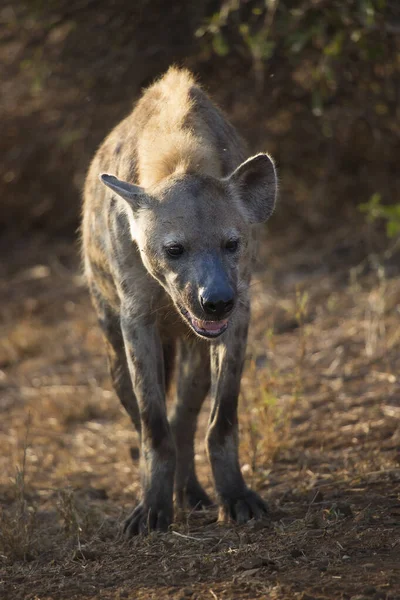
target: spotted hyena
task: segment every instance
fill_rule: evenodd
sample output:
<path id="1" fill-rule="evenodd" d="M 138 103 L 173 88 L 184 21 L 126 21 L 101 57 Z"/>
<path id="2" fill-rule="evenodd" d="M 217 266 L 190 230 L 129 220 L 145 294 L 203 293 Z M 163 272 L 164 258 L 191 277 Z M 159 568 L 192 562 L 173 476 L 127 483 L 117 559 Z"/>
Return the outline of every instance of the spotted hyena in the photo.
<path id="1" fill-rule="evenodd" d="M 207 394 L 211 394 L 212 406 L 207 435 L 207 446 L 221 517 L 241 523 L 264 516 L 267 509 L 262 499 L 247 487 L 242 476 L 238 456 L 238 398 L 249 320 L 249 286 L 254 245 L 254 225 L 266 221 L 274 209 L 277 186 L 274 164 L 266 153 L 246 159 L 245 146 L 233 127 L 186 70 L 171 68 L 162 78 L 146 90 L 131 114 L 111 132 L 99 149 L 90 167 L 85 186 L 83 216 L 83 251 L 85 271 L 95 309 L 106 340 L 109 363 L 114 388 L 140 435 L 142 500 L 125 522 L 125 534 L 132 535 L 150 530 L 166 530 L 173 519 L 173 490 L 179 505 L 200 508 L 212 503 L 196 477 L 194 461 L 194 438 L 199 411 Z M 177 378 L 175 407 L 171 416 L 167 418 L 166 395 L 175 370 Z"/>

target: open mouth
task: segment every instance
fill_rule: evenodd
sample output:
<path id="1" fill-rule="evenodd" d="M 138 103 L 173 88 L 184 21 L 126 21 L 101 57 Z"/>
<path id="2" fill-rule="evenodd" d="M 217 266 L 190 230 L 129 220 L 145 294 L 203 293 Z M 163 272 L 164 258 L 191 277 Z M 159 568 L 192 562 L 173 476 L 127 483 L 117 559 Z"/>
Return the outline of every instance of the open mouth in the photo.
<path id="1" fill-rule="evenodd" d="M 202 320 L 198 319 L 193 316 L 185 309 L 181 309 L 181 313 L 187 320 L 191 326 L 197 334 L 203 337 L 210 338 L 215 338 L 222 334 L 227 329 L 228 325 L 228 318 L 220 321 L 210 321 Z"/>

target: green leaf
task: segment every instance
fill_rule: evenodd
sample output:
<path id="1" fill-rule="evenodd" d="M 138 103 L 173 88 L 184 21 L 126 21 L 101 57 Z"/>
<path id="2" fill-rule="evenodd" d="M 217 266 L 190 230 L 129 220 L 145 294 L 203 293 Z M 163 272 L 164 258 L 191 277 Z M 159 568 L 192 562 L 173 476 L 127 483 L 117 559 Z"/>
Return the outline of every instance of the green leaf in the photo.
<path id="1" fill-rule="evenodd" d="M 228 55 L 230 49 L 226 41 L 220 32 L 215 34 L 212 41 L 213 48 L 217 55 L 224 57 Z"/>
<path id="2" fill-rule="evenodd" d="M 386 229 L 388 237 L 392 238 L 394 237 L 400 233 L 400 222 L 392 221 L 388 221 L 386 227 Z"/>
<path id="3" fill-rule="evenodd" d="M 341 31 L 336 34 L 328 45 L 324 49 L 324 55 L 335 57 L 340 55 L 342 51 L 343 44 L 344 38 L 344 33 L 345 32 Z"/>

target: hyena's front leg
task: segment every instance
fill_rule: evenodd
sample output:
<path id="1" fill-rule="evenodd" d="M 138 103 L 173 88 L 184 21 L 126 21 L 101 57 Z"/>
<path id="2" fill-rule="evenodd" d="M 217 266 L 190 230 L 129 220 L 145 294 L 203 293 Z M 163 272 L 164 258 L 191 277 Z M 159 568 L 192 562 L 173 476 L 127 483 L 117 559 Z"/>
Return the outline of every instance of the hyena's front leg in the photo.
<path id="1" fill-rule="evenodd" d="M 141 422 L 141 473 L 143 492 L 143 497 L 141 502 L 126 520 L 124 530 L 127 536 L 144 533 L 150 530 L 167 530 L 173 518 L 173 489 L 175 466 L 175 448 L 166 413 L 163 357 L 161 341 L 155 324 L 140 320 L 136 320 L 122 313 L 121 322 L 126 354 L 134 392 L 138 402 Z"/>
<path id="2" fill-rule="evenodd" d="M 240 468 L 238 454 L 238 416 L 237 412 L 240 383 L 245 353 L 248 324 L 248 310 L 233 323 L 223 340 L 212 345 L 211 354 L 211 392 L 213 404 L 207 436 L 208 452 L 220 506 L 220 518 L 224 520 L 232 519 L 239 523 L 244 523 L 253 518 L 261 518 L 267 514 L 267 507 L 261 498 L 246 486 Z"/>
<path id="3" fill-rule="evenodd" d="M 199 509 L 212 505 L 211 501 L 199 483 L 195 472 L 194 453 L 194 440 L 199 412 L 210 387 L 210 356 L 209 347 L 206 342 L 197 340 L 181 340 L 179 350 L 177 389 L 177 397 L 173 415 L 171 419 L 171 424 L 176 443 L 177 457 L 175 484 L 177 502 L 180 507 L 189 507 L 195 509 Z"/>

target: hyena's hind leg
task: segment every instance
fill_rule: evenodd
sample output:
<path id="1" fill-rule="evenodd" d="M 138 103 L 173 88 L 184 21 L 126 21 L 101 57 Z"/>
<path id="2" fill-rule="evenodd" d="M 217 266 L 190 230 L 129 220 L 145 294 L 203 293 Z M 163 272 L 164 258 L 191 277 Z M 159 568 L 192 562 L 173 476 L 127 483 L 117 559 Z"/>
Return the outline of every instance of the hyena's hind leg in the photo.
<path id="1" fill-rule="evenodd" d="M 130 417 L 140 437 L 141 431 L 141 427 L 140 416 L 137 401 L 133 391 L 130 374 L 128 368 L 123 338 L 120 323 L 120 319 L 119 314 L 115 313 L 99 293 L 91 288 L 92 297 L 94 302 L 100 326 L 103 332 L 106 342 L 107 353 L 109 368 L 113 386 L 117 395 Z"/>
<path id="2" fill-rule="evenodd" d="M 170 420 L 176 443 L 177 459 L 175 479 L 175 486 L 177 503 L 181 507 L 187 506 L 194 509 L 199 509 L 210 506 L 212 502 L 198 481 L 195 471 L 194 456 L 194 440 L 199 412 L 210 387 L 210 359 L 208 345 L 197 340 L 190 342 L 181 340 L 179 347 L 177 382 L 177 396 L 173 414 Z"/>

